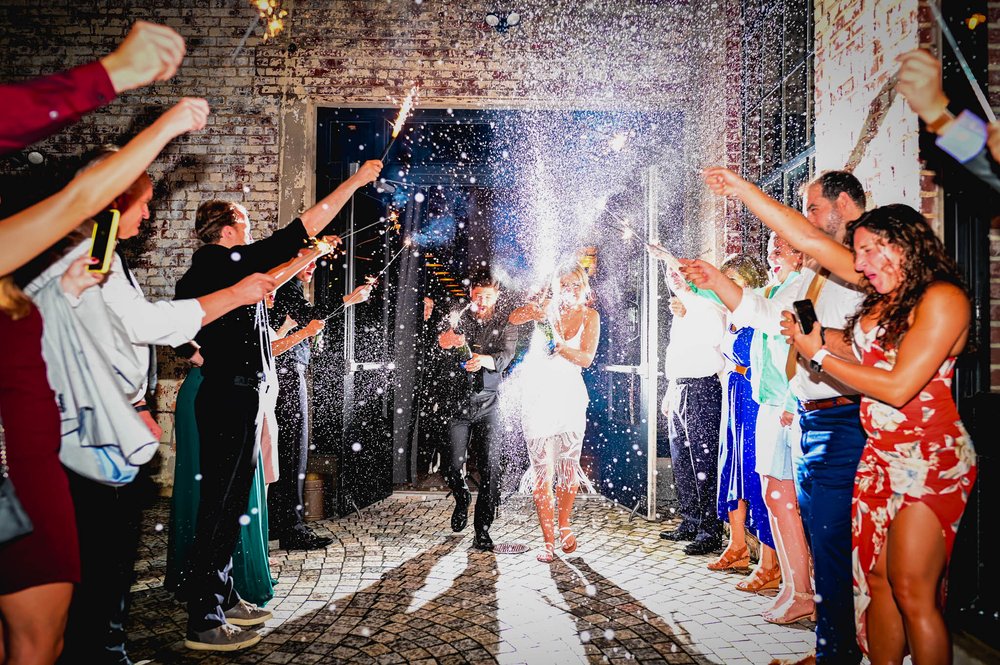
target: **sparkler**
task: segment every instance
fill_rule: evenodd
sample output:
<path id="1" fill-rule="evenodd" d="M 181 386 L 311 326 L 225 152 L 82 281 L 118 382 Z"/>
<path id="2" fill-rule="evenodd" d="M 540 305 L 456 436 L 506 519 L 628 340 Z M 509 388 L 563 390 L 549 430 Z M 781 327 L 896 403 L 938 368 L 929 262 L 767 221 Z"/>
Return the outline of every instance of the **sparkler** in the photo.
<path id="1" fill-rule="evenodd" d="M 944 37 L 951 47 L 962 70 L 970 84 L 986 116 L 990 122 L 996 122 L 997 119 L 978 81 L 972 72 L 952 33 L 945 22 L 935 0 L 931 0 L 927 3 Z"/>
<path id="2" fill-rule="evenodd" d="M 391 137 L 381 157 L 381 161 L 384 163 L 393 145 L 400 133 L 413 106 L 414 99 L 417 91 L 414 86 L 404 100 L 400 108 L 392 129 Z"/>
<path id="3" fill-rule="evenodd" d="M 374 276 L 370 275 L 366 277 L 366 285 L 374 286 L 382 276 L 384 276 L 389 267 L 396 261 L 403 252 L 411 247 L 414 243 L 410 238 L 406 238 L 398 251 L 394 254 L 380 271 Z M 344 303 L 335 310 L 329 315 L 322 320 L 326 321 L 344 311 L 348 305 Z"/>
<path id="4" fill-rule="evenodd" d="M 641 237 L 630 227 L 626 221 L 610 210 L 606 208 L 605 211 L 612 219 L 612 223 L 622 231 L 623 235 L 623 240 L 629 240 L 634 238 L 642 242 L 646 250 L 656 258 L 664 262 L 669 278 L 669 273 L 674 273 L 682 276 L 680 261 L 673 254 L 659 243 L 651 243 Z M 686 282 L 682 278 L 681 283 L 686 286 Z M 668 277 L 667 284 L 671 285 L 671 281 Z"/>

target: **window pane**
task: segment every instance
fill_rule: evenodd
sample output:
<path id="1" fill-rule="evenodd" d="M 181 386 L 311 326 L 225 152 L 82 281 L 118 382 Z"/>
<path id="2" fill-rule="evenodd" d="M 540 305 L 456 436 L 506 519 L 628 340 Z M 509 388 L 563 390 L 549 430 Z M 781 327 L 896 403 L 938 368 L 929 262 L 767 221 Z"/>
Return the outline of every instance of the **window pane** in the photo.
<path id="1" fill-rule="evenodd" d="M 762 43 L 761 66 L 764 90 L 765 95 L 780 85 L 783 74 L 782 69 L 782 32 L 780 28 L 782 23 L 781 8 L 781 1 L 769 3 L 762 34 Z"/>
<path id="2" fill-rule="evenodd" d="M 804 160 L 801 164 L 790 170 L 786 173 L 785 197 L 784 202 L 789 206 L 798 210 L 802 210 L 802 201 L 799 191 L 802 185 L 809 180 L 810 166 L 809 160 Z"/>
<path id="3" fill-rule="evenodd" d="M 788 161 L 803 151 L 809 144 L 809 137 L 807 133 L 807 121 L 809 109 L 808 102 L 808 91 L 806 73 L 806 66 L 804 63 L 794 70 L 784 84 L 785 120 L 785 148 L 783 161 Z"/>
<path id="4" fill-rule="evenodd" d="M 783 163 L 781 146 L 782 138 L 782 122 L 781 93 L 780 88 L 765 97 L 762 107 L 762 142 L 761 151 L 763 159 L 762 168 L 768 174 Z"/>
<path id="5" fill-rule="evenodd" d="M 806 29 L 807 15 L 807 0 L 785 0 L 784 23 L 784 44 L 785 48 L 784 59 L 784 71 L 789 72 L 805 58 L 806 52 L 812 50 L 807 41 Z"/>

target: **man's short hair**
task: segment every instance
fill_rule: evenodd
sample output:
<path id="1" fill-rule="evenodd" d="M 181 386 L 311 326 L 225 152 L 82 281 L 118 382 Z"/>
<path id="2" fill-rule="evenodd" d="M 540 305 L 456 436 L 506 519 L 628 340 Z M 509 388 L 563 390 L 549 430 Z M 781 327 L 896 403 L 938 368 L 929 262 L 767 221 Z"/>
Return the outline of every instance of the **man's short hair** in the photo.
<path id="1" fill-rule="evenodd" d="M 493 277 L 491 273 L 488 269 L 484 269 L 473 274 L 470 278 L 470 282 L 469 287 L 470 291 L 477 288 L 490 288 L 499 290 L 500 286 L 499 281 Z"/>
<path id="2" fill-rule="evenodd" d="M 118 146 L 111 144 L 107 144 L 99 147 L 84 154 L 81 160 L 81 164 L 74 175 L 78 176 L 96 166 L 121 150 Z"/>
<path id="3" fill-rule="evenodd" d="M 822 196 L 833 203 L 841 193 L 845 193 L 861 210 L 865 210 L 867 206 L 867 198 L 863 187 L 859 180 L 850 172 L 839 170 L 830 170 L 822 173 L 803 187 L 801 193 L 804 194 L 806 189 L 815 184 L 820 184 Z"/>
<path id="4" fill-rule="evenodd" d="M 219 200 L 211 200 L 203 203 L 197 208 L 195 223 L 195 231 L 201 241 L 207 244 L 216 243 L 221 237 L 222 229 L 226 226 L 232 226 L 238 223 L 242 211 L 239 205 L 231 201 Z"/>

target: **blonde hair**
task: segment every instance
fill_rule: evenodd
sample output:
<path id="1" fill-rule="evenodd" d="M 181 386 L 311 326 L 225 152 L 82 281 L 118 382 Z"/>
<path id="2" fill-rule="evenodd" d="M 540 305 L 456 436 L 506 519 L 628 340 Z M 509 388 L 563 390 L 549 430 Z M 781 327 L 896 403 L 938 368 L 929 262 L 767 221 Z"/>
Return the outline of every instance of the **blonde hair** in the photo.
<path id="1" fill-rule="evenodd" d="M 559 293 L 561 289 L 561 278 L 572 275 L 577 277 L 580 281 L 583 291 L 580 304 L 588 304 L 591 299 L 592 293 L 589 281 L 589 277 L 585 269 L 578 264 L 564 267 L 555 274 L 552 284 L 552 293 L 555 294 Z"/>
<path id="2" fill-rule="evenodd" d="M 16 320 L 23 318 L 29 314 L 31 310 L 32 302 L 16 284 L 12 275 L 7 275 L 0 278 L 0 311 L 8 315 L 11 319 Z"/>

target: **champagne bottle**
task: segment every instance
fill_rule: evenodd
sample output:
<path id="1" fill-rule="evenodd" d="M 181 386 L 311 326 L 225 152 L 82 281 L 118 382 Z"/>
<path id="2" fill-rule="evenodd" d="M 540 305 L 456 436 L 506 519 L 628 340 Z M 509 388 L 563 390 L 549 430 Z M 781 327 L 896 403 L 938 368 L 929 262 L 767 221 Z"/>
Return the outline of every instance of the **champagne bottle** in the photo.
<path id="1" fill-rule="evenodd" d="M 535 323 L 540 330 L 545 338 L 547 351 L 549 355 L 553 354 L 555 351 L 555 343 L 556 345 L 555 332 L 552 323 L 547 319 Z"/>
<path id="2" fill-rule="evenodd" d="M 456 347 L 456 351 L 459 357 L 461 363 L 463 363 L 471 359 L 473 355 L 470 347 L 467 342 L 460 347 Z"/>

